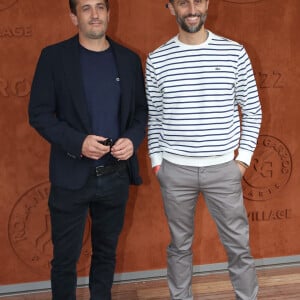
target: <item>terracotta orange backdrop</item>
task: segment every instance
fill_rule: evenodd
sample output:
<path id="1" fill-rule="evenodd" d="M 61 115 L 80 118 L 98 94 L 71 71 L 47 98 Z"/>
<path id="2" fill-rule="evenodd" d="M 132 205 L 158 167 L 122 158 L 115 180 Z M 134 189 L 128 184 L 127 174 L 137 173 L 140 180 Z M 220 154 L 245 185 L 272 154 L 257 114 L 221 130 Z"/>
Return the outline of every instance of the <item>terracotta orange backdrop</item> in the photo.
<path id="1" fill-rule="evenodd" d="M 299 20 L 300 0 L 211 0 L 207 25 L 210 30 L 244 44 L 253 63 L 263 109 L 263 123 L 257 149 L 251 165 L 242 181 L 251 229 L 251 245 L 255 258 L 267 258 L 298 255 L 300 251 L 299 230 L 300 226 L 299 175 L 300 145 L 298 130 L 300 114 L 298 99 L 300 93 L 299 74 L 300 57 Z M 0 285 L 49 280 L 49 263 L 51 255 L 50 227 L 47 200 L 49 190 L 48 173 L 48 145 L 28 124 L 27 109 L 33 72 L 41 49 L 47 45 L 67 38 L 77 32 L 69 20 L 68 1 L 0 0 L 0 104 L 1 148 L 0 171 L 0 205 L 1 209 L 0 228 L 1 247 L 0 256 Z M 139 157 L 144 185 L 132 188 L 128 205 L 125 227 L 119 243 L 117 273 L 162 269 L 166 268 L 165 249 L 169 241 L 169 234 L 163 210 L 158 183 L 152 174 L 145 141 L 139 152 Z M 116 40 L 137 51 L 144 64 L 148 53 L 177 33 L 175 20 L 165 7 L 166 0 L 111 0 L 111 21 L 108 34 Z M 218 239 L 215 227 L 200 197 L 196 217 L 195 251 L 194 260 L 195 265 L 226 262 L 225 253 Z M 86 230 L 82 255 L 79 264 L 79 276 L 87 276 L 90 252 L 88 222 Z"/>

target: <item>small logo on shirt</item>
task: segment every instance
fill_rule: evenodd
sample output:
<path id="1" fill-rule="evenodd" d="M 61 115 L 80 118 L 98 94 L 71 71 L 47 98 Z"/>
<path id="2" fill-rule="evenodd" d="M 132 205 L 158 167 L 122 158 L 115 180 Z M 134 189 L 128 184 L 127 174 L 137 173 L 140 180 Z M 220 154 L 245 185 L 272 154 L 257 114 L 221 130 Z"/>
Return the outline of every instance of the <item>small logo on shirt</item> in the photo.
<path id="1" fill-rule="evenodd" d="M 220 71 L 222 69 L 220 67 L 216 67 L 215 69 L 216 71 Z"/>

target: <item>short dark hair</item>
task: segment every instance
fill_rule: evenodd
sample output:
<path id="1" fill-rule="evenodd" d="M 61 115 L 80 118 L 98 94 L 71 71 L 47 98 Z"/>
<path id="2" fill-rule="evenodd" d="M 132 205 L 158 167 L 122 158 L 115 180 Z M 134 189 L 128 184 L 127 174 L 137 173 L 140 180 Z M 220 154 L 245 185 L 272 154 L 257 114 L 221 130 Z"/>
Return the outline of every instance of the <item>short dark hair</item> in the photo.
<path id="1" fill-rule="evenodd" d="M 76 15 L 76 10 L 77 0 L 69 0 L 69 6 L 72 13 Z M 109 0 L 105 0 L 105 2 L 107 10 L 109 10 Z"/>

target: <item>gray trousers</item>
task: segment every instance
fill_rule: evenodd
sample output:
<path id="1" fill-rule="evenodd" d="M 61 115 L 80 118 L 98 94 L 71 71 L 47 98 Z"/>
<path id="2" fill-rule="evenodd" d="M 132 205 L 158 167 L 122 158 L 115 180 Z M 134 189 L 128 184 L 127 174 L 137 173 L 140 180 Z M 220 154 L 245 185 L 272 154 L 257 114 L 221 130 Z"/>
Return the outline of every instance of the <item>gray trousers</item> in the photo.
<path id="1" fill-rule="evenodd" d="M 168 283 L 172 300 L 192 300 L 192 273 L 193 269 L 192 254 L 192 245 L 194 233 L 194 221 L 195 209 L 199 194 L 202 193 L 209 211 L 216 224 L 220 239 L 226 251 L 228 258 L 228 269 L 237 300 L 257 300 L 258 286 L 254 262 L 250 253 L 249 242 L 249 225 L 243 201 L 241 182 L 242 176 L 236 162 L 232 161 L 217 165 L 205 167 L 193 167 L 177 165 L 164 160 L 157 175 L 161 188 L 166 216 L 168 221 L 171 237 L 171 242 L 167 249 L 168 263 Z"/>

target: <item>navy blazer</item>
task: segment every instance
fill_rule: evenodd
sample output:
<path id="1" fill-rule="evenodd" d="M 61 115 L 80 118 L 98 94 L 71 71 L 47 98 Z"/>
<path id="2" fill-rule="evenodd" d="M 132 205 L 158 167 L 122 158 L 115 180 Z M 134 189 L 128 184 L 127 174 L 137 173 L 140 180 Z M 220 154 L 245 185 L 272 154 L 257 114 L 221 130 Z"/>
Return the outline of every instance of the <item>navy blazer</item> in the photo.
<path id="1" fill-rule="evenodd" d="M 67 40 L 47 47 L 42 50 L 36 69 L 32 85 L 29 107 L 29 116 L 30 124 L 51 144 L 50 161 L 49 165 L 50 171 L 49 173 L 51 184 L 70 189 L 79 189 L 84 185 L 92 171 L 93 165 L 93 160 L 81 156 L 82 144 L 87 135 L 92 134 L 91 123 L 86 102 L 81 74 L 79 51 L 79 39 L 77 35 Z M 144 80 L 140 59 L 137 54 L 109 39 L 109 42 L 115 57 L 121 85 L 120 123 L 121 137 L 129 138 L 133 142 L 135 153 L 128 161 L 128 166 L 131 184 L 141 184 L 141 179 L 139 173 L 136 151 L 144 138 L 147 121 L 147 104 L 145 95 Z"/>

